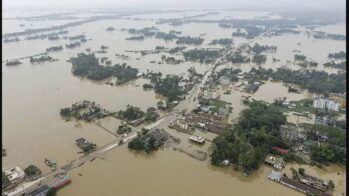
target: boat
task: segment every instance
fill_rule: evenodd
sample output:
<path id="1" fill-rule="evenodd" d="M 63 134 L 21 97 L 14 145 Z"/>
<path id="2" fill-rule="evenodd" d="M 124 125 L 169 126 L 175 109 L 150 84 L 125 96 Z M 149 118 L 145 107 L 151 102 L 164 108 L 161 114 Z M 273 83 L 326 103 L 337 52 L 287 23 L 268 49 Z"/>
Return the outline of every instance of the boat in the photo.
<path id="1" fill-rule="evenodd" d="M 54 161 L 48 160 L 50 159 L 45 158 L 45 164 L 50 167 L 54 167 L 52 166 L 56 167 L 56 162 Z"/>

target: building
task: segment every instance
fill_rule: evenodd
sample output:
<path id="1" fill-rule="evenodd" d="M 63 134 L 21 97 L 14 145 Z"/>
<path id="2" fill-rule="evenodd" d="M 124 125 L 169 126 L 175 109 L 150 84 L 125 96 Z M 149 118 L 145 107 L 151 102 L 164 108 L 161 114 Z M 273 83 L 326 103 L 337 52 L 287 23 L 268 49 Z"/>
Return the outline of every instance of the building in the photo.
<path id="1" fill-rule="evenodd" d="M 10 182 L 11 183 L 19 183 L 23 181 L 25 177 L 25 172 L 19 167 L 15 167 L 10 169 L 6 171 L 5 170 L 5 174 L 7 178 Z"/>
<path id="2" fill-rule="evenodd" d="M 96 146 L 97 145 L 90 142 L 83 138 L 80 138 L 76 140 L 76 143 L 78 146 L 79 147 L 85 152 L 87 152 L 95 148 Z"/>
<path id="3" fill-rule="evenodd" d="M 326 191 L 328 186 L 328 182 L 318 178 L 305 174 L 300 178 L 300 182 L 304 183 L 305 184 L 320 190 L 325 191 Z"/>
<path id="4" fill-rule="evenodd" d="M 271 170 L 268 175 L 267 177 L 269 177 L 267 178 L 277 182 L 280 182 L 281 178 L 282 180 L 283 174 L 280 172 L 276 172 L 278 171 Z"/>
<path id="5" fill-rule="evenodd" d="M 218 116 L 224 118 L 229 114 L 229 108 L 225 107 L 220 107 L 218 111 Z"/>
<path id="6" fill-rule="evenodd" d="M 265 163 L 270 165 L 277 169 L 281 170 L 285 167 L 285 163 L 281 157 L 277 157 L 270 155 L 268 155 L 265 159 L 264 161 Z"/>
<path id="7" fill-rule="evenodd" d="M 325 109 L 326 107 L 326 99 L 325 99 L 321 97 L 318 97 L 314 99 L 313 102 L 313 107 L 316 108 Z"/>
<path id="8" fill-rule="evenodd" d="M 336 101 L 330 100 L 328 100 L 326 106 L 327 109 L 333 111 L 339 111 L 340 107 L 340 103 Z"/>
<path id="9" fill-rule="evenodd" d="M 327 109 L 333 111 L 339 111 L 340 107 L 340 103 L 337 101 L 329 99 L 322 97 L 318 97 L 316 98 L 315 98 L 313 102 L 313 106 L 314 108 Z"/>
<path id="10" fill-rule="evenodd" d="M 330 93 L 329 97 L 331 98 L 329 99 L 336 101 L 340 103 L 340 105 L 341 109 L 345 109 L 346 107 L 346 94 L 332 93 Z"/>
<path id="11" fill-rule="evenodd" d="M 204 144 L 205 143 L 205 139 L 199 136 L 195 136 L 193 135 L 189 137 L 189 140 L 200 144 Z"/>
<path id="12" fill-rule="evenodd" d="M 285 155 L 288 154 L 289 150 L 278 147 L 275 147 L 275 146 L 271 148 L 281 154 Z"/>
<path id="13" fill-rule="evenodd" d="M 305 140 L 306 138 L 306 134 L 304 130 L 304 129 L 297 127 L 294 125 L 281 125 L 280 128 L 280 133 L 281 137 L 284 141 L 293 143 L 294 142 L 300 140 Z"/>
<path id="14" fill-rule="evenodd" d="M 335 122 L 333 117 L 325 116 L 315 116 L 315 119 L 314 124 L 318 124 L 328 126 L 334 126 Z"/>
<path id="15" fill-rule="evenodd" d="M 28 194 L 28 195 L 33 196 L 46 196 L 47 193 L 49 189 L 49 186 L 48 185 L 44 185 L 44 186 L 39 187 L 41 188 L 36 189 L 33 191 L 29 193 Z"/>

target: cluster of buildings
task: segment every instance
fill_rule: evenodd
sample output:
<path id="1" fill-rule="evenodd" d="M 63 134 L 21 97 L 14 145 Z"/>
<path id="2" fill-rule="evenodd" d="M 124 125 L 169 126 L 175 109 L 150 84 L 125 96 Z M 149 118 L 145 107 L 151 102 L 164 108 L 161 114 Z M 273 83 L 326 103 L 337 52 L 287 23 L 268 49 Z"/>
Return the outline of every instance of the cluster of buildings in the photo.
<path id="1" fill-rule="evenodd" d="M 272 180 L 281 184 L 309 195 L 329 196 L 332 195 L 326 192 L 328 185 L 327 187 L 327 182 L 324 181 L 315 177 L 314 177 L 304 174 L 305 175 L 298 180 L 296 180 L 289 178 L 285 175 L 283 173 L 272 170 L 268 175 L 268 179 Z"/>
<path id="2" fill-rule="evenodd" d="M 224 122 L 222 118 L 218 116 L 206 113 L 199 113 L 197 114 L 193 113 L 189 113 L 184 117 L 177 119 L 171 123 L 170 122 L 170 127 L 184 131 L 188 131 L 193 130 L 197 128 L 218 134 L 221 134 L 230 124 Z"/>
<path id="3" fill-rule="evenodd" d="M 42 178 L 38 179 L 34 181 L 26 181 L 26 175 L 24 170 L 17 166 L 6 171 L 2 173 L 2 196 L 18 195 L 39 196 L 46 196 L 50 188 L 57 190 L 71 182 L 71 180 L 69 176 L 65 174 L 62 174 L 56 178 L 55 178 L 53 183 L 49 185 L 42 183 Z"/>
<path id="4" fill-rule="evenodd" d="M 324 96 L 316 97 L 313 101 L 313 106 L 314 108 L 327 109 L 331 111 L 334 111 L 345 110 L 346 106 L 346 95 L 344 94 L 332 93 L 328 96 L 330 97 L 322 97 Z"/>

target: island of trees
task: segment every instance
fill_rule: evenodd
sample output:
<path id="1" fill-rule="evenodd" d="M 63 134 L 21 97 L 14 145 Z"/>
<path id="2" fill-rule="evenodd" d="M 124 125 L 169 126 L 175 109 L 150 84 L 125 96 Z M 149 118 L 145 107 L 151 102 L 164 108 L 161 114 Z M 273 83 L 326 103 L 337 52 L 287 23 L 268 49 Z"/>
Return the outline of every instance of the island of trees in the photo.
<path id="1" fill-rule="evenodd" d="M 101 80 L 113 76 L 117 78 L 116 84 L 122 84 L 137 78 L 138 69 L 132 67 L 125 64 L 116 64 L 113 66 L 103 66 L 99 64 L 99 60 L 95 56 L 95 54 L 90 54 L 80 53 L 75 57 L 71 58 L 70 61 L 73 66 L 72 71 L 74 75 L 88 78 L 94 80 Z"/>

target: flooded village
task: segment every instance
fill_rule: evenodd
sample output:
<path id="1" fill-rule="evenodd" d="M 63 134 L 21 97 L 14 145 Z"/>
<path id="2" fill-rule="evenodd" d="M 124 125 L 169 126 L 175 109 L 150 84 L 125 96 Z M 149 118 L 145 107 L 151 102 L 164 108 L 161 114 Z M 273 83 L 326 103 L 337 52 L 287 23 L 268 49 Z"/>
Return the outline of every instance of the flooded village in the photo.
<path id="1" fill-rule="evenodd" d="M 346 189 L 346 57 L 345 10 L 272 10 L 262 11 L 258 10 L 217 8 L 213 9 L 104 10 L 98 9 L 69 11 L 13 12 L 5 11 L 3 21 L 3 59 L 2 63 L 3 93 L 2 195 L 209 195 L 319 195 L 345 196 Z"/>

